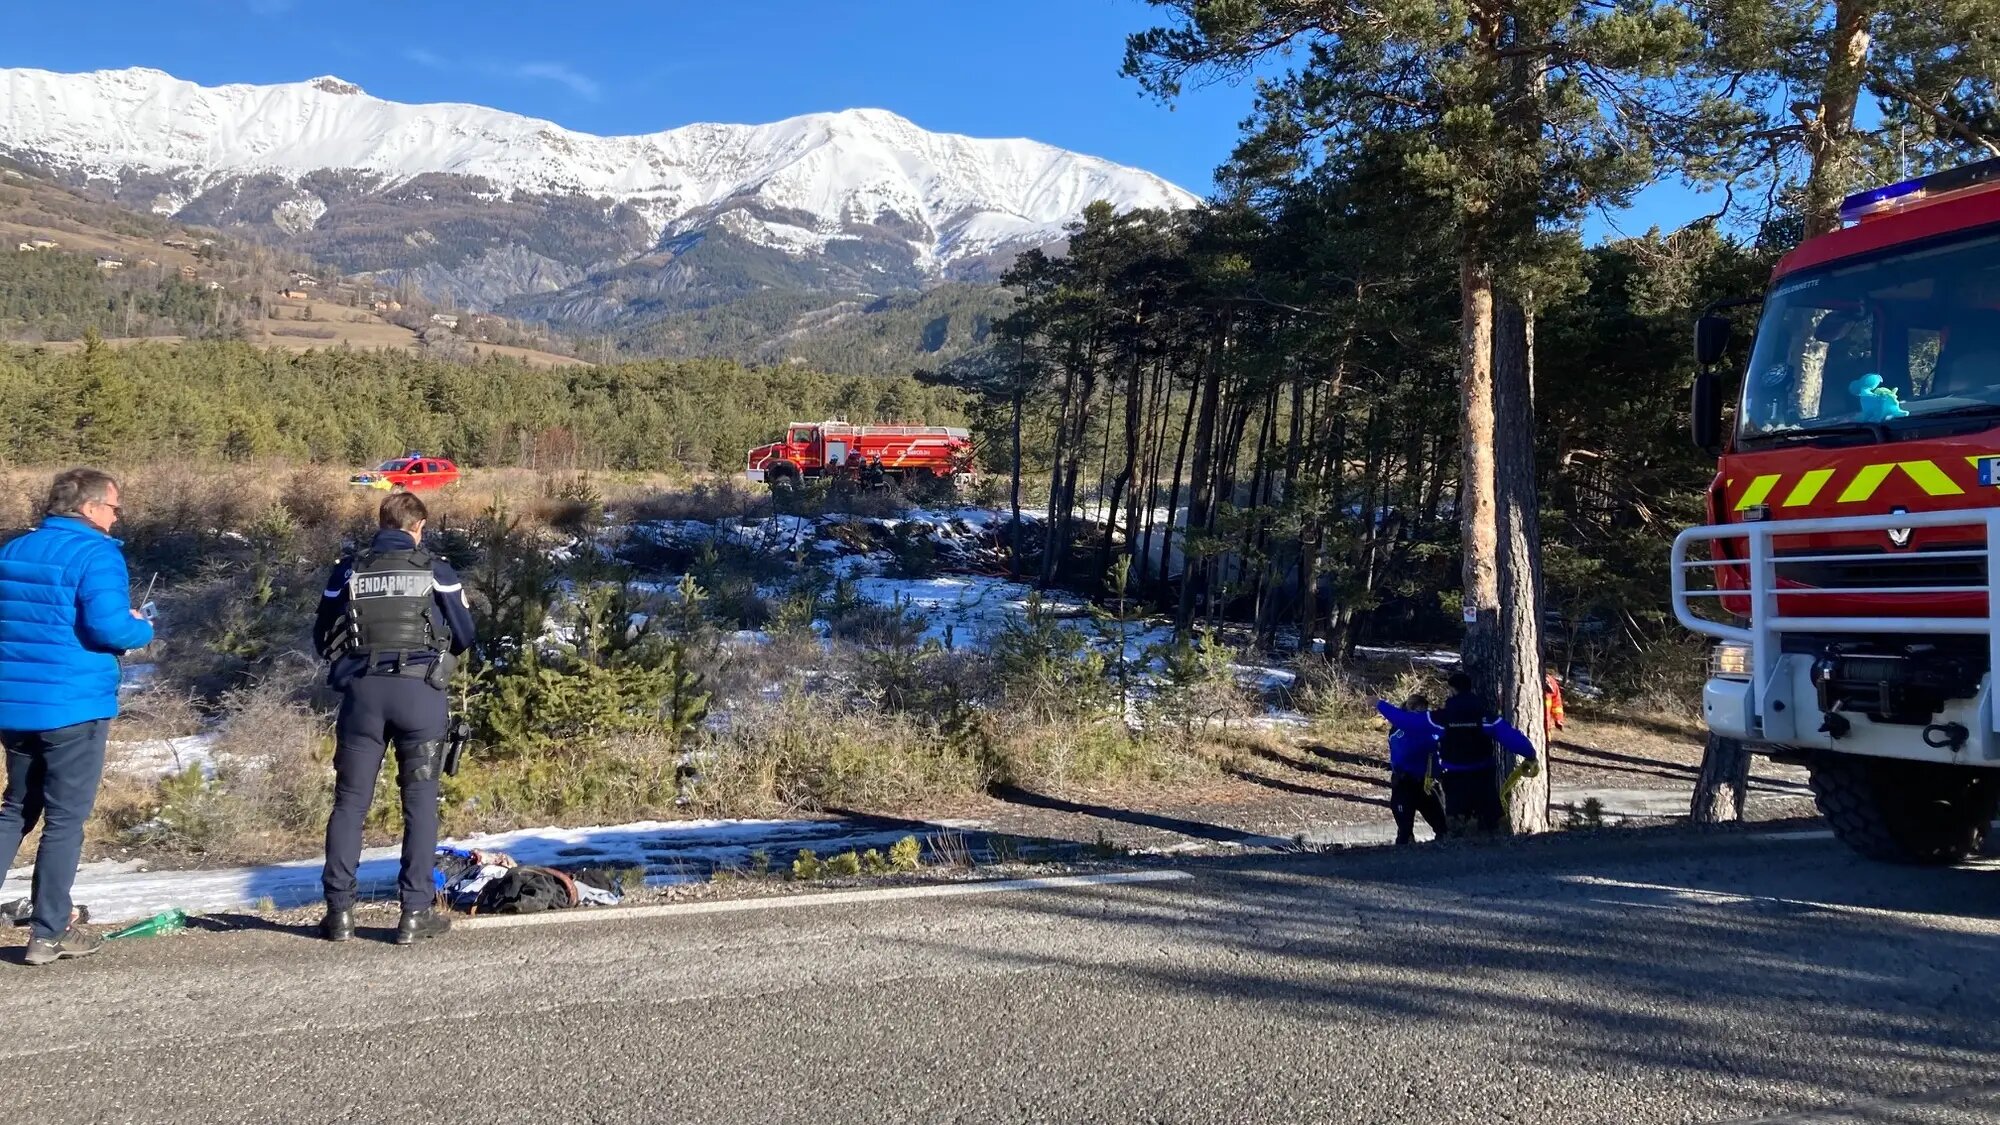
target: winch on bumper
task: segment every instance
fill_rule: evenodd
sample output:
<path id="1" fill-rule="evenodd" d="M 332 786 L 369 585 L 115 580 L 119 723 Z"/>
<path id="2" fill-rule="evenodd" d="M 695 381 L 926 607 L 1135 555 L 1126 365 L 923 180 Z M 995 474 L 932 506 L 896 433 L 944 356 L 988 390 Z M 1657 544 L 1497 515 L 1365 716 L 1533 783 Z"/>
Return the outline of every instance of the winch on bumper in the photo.
<path id="1" fill-rule="evenodd" d="M 2000 741 L 1982 726 L 1990 681 L 1981 654 L 1927 643 L 1890 647 L 1857 640 L 1826 643 L 1806 652 L 1800 644 L 1788 644 L 1766 686 L 1761 722 L 1753 680 L 1748 676 L 1749 646 L 1725 641 L 1711 652 L 1711 674 L 1704 691 L 1704 715 L 1714 733 L 1748 742 L 1947 763 L 2000 765 Z"/>

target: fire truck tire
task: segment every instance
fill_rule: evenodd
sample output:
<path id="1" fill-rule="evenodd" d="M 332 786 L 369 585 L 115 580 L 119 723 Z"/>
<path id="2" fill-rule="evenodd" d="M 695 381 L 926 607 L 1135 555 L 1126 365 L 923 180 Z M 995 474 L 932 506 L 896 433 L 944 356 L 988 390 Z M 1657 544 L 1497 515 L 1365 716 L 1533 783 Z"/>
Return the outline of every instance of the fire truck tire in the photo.
<path id="1" fill-rule="evenodd" d="M 796 492 L 800 484 L 800 476 L 797 469 L 788 464 L 782 464 L 769 470 L 768 483 L 770 488 L 775 494 L 786 495 Z"/>
<path id="2" fill-rule="evenodd" d="M 1810 767 L 1811 783 L 1819 809 L 1841 842 L 1863 856 L 1880 861 L 1920 865 L 1945 865 L 1958 862 L 1979 850 L 2000 801 L 2000 786 L 1977 770 L 1936 764 L 1835 754 L 1818 755 Z"/>

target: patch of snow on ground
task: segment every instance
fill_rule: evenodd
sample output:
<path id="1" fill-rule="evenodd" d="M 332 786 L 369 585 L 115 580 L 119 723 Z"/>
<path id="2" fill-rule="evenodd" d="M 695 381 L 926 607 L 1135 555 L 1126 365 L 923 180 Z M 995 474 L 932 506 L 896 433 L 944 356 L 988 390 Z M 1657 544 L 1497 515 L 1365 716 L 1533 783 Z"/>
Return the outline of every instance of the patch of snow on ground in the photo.
<path id="1" fill-rule="evenodd" d="M 1262 692 L 1268 693 L 1281 690 L 1288 690 L 1296 684 L 1297 672 L 1272 666 L 1232 664 L 1230 669 L 1245 685 Z"/>
<path id="2" fill-rule="evenodd" d="M 852 849 L 886 848 L 904 836 L 973 831 L 979 825 L 962 820 L 921 823 L 857 820 L 829 820 L 639 822 L 626 825 L 569 829 L 545 828 L 474 836 L 441 843 L 462 848 L 504 851 L 522 864 L 572 867 L 643 866 L 650 884 L 703 880 L 718 868 L 748 866 L 753 851 L 764 851 L 775 870 L 789 863 L 803 847 L 825 857 Z M 250 908 L 267 898 L 280 908 L 308 906 L 322 899 L 320 858 L 255 867 L 149 872 L 135 861 L 106 861 L 82 865 L 73 892 L 75 901 L 89 906 L 94 923 L 114 924 L 145 918 L 169 908 L 208 913 Z M 364 898 L 393 897 L 399 862 L 396 847 L 364 850 L 359 876 Z M 30 870 L 9 871 L 9 898 L 25 894 Z"/>
<path id="3" fill-rule="evenodd" d="M 153 662 L 133 662 L 122 665 L 119 691 L 124 692 L 138 690 L 158 681 L 158 666 Z"/>
<path id="4" fill-rule="evenodd" d="M 881 605 L 903 604 L 926 617 L 927 627 L 922 639 L 943 641 L 949 626 L 955 645 L 967 645 L 980 641 L 1026 613 L 1033 587 L 1009 580 L 967 575 L 949 575 L 926 579 L 862 578 L 854 583 L 859 597 Z M 1055 596 L 1044 598 L 1048 611 L 1064 616 L 1080 616 L 1084 611 L 1083 603 Z"/>
<path id="5" fill-rule="evenodd" d="M 1460 655 L 1457 651 L 1400 646 L 1364 646 L 1356 646 L 1355 653 L 1362 659 L 1378 661 L 1396 661 L 1442 668 L 1454 667 L 1460 662 Z"/>
<path id="6" fill-rule="evenodd" d="M 205 777 L 213 777 L 215 770 L 213 750 L 218 738 L 213 732 L 175 738 L 108 742 L 105 771 L 140 778 L 160 778 L 183 772 L 188 768 L 199 766 Z"/>

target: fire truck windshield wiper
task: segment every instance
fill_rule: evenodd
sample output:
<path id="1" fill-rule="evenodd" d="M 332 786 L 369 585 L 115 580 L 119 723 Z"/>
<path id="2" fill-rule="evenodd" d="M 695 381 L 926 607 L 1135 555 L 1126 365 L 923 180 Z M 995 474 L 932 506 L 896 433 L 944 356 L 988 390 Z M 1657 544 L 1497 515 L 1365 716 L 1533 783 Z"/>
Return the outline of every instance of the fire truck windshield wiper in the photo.
<path id="1" fill-rule="evenodd" d="M 1784 444 L 1801 443 L 1830 438 L 1866 437 L 1878 443 L 1889 442 L 1889 428 L 1883 423 L 1849 422 L 1788 431 L 1774 432 L 1756 435 L 1758 440 Z"/>

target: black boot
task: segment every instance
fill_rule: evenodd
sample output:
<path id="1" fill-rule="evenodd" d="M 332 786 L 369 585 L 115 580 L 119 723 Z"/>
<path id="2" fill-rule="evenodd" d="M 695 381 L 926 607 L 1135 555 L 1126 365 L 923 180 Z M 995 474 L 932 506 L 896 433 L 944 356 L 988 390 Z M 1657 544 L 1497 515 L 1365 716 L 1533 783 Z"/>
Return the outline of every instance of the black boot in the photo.
<path id="1" fill-rule="evenodd" d="M 409 945 L 421 938 L 427 939 L 442 935 L 450 929 L 450 920 L 448 916 L 434 908 L 412 911 L 406 908 L 400 918 L 395 939 L 396 945 Z"/>
<path id="2" fill-rule="evenodd" d="M 349 940 L 355 935 L 355 925 L 351 908 L 336 908 L 329 906 L 321 924 L 321 930 L 324 938 L 331 942 L 341 942 Z"/>

